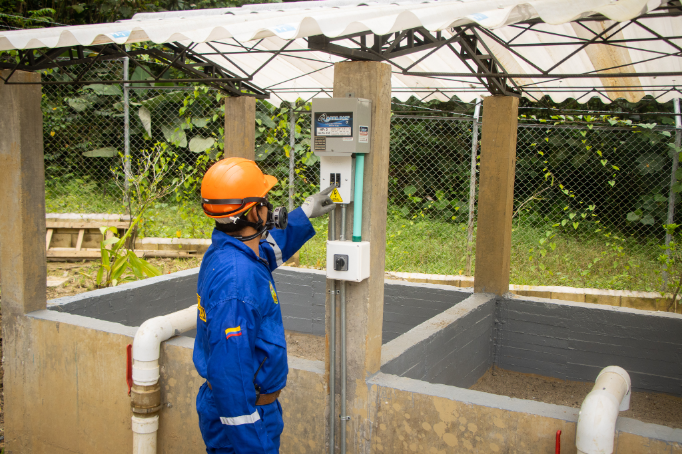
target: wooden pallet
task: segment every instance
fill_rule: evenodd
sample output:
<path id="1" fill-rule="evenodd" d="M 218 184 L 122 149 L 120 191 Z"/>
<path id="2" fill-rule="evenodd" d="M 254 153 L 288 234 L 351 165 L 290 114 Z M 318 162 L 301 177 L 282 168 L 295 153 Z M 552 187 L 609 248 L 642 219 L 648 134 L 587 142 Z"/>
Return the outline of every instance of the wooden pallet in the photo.
<path id="1" fill-rule="evenodd" d="M 102 237 L 100 227 L 115 227 L 121 236 L 127 229 L 130 222 L 118 221 L 106 221 L 75 222 L 65 222 L 47 221 L 46 242 L 47 259 L 52 261 L 75 260 L 97 260 L 101 258 L 100 244 Z M 140 258 L 186 258 L 199 256 L 203 253 L 196 250 L 179 250 L 139 249 L 134 252 Z M 105 233 L 107 239 L 112 237 L 113 233 L 109 231 Z"/>

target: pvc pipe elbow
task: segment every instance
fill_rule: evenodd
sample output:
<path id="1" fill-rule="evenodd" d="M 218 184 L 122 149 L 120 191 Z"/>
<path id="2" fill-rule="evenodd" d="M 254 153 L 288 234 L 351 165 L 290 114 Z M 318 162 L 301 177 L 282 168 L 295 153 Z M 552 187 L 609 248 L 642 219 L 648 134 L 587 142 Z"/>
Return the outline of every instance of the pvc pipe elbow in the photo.
<path id="1" fill-rule="evenodd" d="M 137 331 L 133 343 L 133 382 L 137 385 L 147 386 L 157 384 L 159 377 L 159 367 L 158 362 L 160 355 L 160 343 L 174 336 L 190 330 L 196 328 L 196 305 L 189 308 L 164 316 L 155 317 L 144 322 Z"/>
<path id="2" fill-rule="evenodd" d="M 580 410 L 576 432 L 576 446 L 579 453 L 590 454 L 609 454 L 613 453 L 615 429 L 619 411 L 629 408 L 629 398 L 631 391 L 630 378 L 626 371 L 619 367 L 609 366 L 600 372 L 591 391 L 584 400 Z"/>

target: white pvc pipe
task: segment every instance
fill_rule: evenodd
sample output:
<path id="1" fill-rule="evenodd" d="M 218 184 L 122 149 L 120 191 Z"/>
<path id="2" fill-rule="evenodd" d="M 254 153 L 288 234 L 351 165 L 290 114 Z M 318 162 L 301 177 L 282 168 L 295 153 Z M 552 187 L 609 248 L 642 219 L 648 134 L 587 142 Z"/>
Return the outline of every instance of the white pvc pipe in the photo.
<path id="1" fill-rule="evenodd" d="M 594 387 L 584 400 L 579 413 L 578 423 L 576 433 L 576 446 L 579 454 L 613 454 L 615 429 L 619 411 L 629 410 L 631 391 L 631 382 L 628 373 L 623 369 L 617 366 L 609 366 L 602 370 L 596 379 Z"/>
<path id="2" fill-rule="evenodd" d="M 152 318 L 143 323 L 137 331 L 133 343 L 133 381 L 135 385 L 148 386 L 156 384 L 159 379 L 159 367 L 158 360 L 160 356 L 160 343 L 172 337 L 196 328 L 197 306 L 194 305 L 186 309 L 167 315 Z"/>
<path id="3" fill-rule="evenodd" d="M 157 452 L 157 434 L 159 423 L 159 419 L 158 415 L 155 415 L 151 418 L 143 418 L 136 416 L 132 416 L 133 444 L 133 454 L 152 454 Z"/>
<path id="4" fill-rule="evenodd" d="M 189 308 L 170 314 L 150 319 L 143 323 L 137 331 L 133 343 L 133 381 L 136 386 L 151 386 L 157 384 L 160 376 L 159 369 L 160 346 L 162 342 L 172 337 L 196 328 L 197 306 L 193 305 Z M 159 425 L 159 419 L 158 414 L 151 417 L 132 415 L 133 447 L 133 454 L 155 454 L 157 450 L 157 433 Z"/>

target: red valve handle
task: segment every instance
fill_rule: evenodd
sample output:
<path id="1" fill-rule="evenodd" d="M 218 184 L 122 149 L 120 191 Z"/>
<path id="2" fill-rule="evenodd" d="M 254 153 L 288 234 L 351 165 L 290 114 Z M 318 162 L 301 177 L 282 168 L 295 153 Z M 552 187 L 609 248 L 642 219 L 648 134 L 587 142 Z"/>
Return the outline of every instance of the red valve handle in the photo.
<path id="1" fill-rule="evenodd" d="M 128 386 L 128 395 L 130 396 L 133 383 L 132 372 L 132 344 L 128 344 L 126 348 L 127 355 L 126 370 L 126 382 Z"/>
<path id="2" fill-rule="evenodd" d="M 558 430 L 556 434 L 556 435 L 555 454 L 560 454 L 560 442 L 561 430 Z"/>

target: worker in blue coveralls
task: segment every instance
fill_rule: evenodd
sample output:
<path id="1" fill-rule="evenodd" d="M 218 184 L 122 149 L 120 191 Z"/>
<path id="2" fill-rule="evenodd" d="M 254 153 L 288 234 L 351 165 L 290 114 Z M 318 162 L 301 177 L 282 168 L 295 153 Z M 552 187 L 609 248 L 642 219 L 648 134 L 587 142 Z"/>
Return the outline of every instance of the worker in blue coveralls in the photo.
<path id="1" fill-rule="evenodd" d="M 277 181 L 275 177 L 263 174 L 254 161 L 240 158 L 227 158 L 210 167 L 203 180 L 201 190 L 203 210 L 217 222 L 212 235 L 212 244 L 204 255 L 198 278 L 198 317 L 193 359 L 198 373 L 207 380 L 200 388 L 196 402 L 200 428 L 208 453 L 252 453 L 273 454 L 279 452 L 280 438 L 283 429 L 282 408 L 277 398 L 286 384 L 288 370 L 285 335 L 279 301 L 272 272 L 286 261 L 316 233 L 308 219 L 326 214 L 335 208 L 328 194 L 333 187 L 307 198 L 302 206 L 288 215 L 284 208 L 273 209 L 266 196 Z"/>

